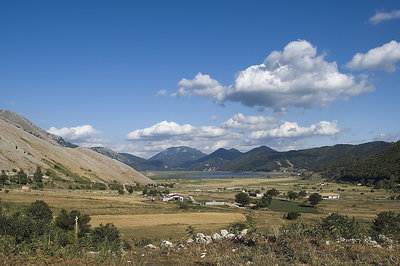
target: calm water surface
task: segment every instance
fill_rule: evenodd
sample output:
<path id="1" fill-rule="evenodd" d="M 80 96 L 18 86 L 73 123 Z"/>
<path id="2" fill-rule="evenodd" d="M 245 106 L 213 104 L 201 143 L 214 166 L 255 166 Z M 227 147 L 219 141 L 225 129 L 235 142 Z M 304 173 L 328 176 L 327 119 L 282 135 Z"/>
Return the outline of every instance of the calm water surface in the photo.
<path id="1" fill-rule="evenodd" d="M 237 173 L 231 172 L 233 173 L 204 173 L 187 176 L 189 178 L 259 178 L 278 177 L 286 177 L 287 175 L 279 173 Z"/>

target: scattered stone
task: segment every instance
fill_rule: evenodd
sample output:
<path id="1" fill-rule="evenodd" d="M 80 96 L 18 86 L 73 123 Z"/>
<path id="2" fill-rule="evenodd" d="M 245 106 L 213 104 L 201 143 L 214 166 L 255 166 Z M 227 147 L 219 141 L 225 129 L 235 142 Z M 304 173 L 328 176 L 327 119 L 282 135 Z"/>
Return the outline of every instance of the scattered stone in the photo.
<path id="1" fill-rule="evenodd" d="M 215 233 L 212 237 L 213 240 L 215 241 L 221 239 L 221 235 L 217 233 Z"/>
<path id="2" fill-rule="evenodd" d="M 189 244 L 194 242 L 195 241 L 191 238 L 189 238 L 186 242 Z"/>
<path id="3" fill-rule="evenodd" d="M 227 239 L 232 239 L 236 237 L 236 235 L 231 233 L 227 235 L 226 236 Z"/>
<path id="4" fill-rule="evenodd" d="M 229 233 L 227 230 L 223 229 L 223 231 L 222 229 L 220 233 L 222 237 L 226 237 Z"/>
<path id="5" fill-rule="evenodd" d="M 164 240 L 161 242 L 161 246 L 166 247 L 173 247 L 173 244 L 170 242 L 166 240 Z"/>
<path id="6" fill-rule="evenodd" d="M 197 233 L 196 236 L 198 238 L 205 238 L 206 237 L 205 234 L 201 233 Z"/>
<path id="7" fill-rule="evenodd" d="M 211 236 L 206 236 L 205 241 L 206 239 L 206 244 L 209 244 L 213 242 L 213 240 Z"/>
<path id="8" fill-rule="evenodd" d="M 152 244 L 149 244 L 145 246 L 145 248 L 150 249 L 156 249 L 157 247 L 156 246 Z"/>

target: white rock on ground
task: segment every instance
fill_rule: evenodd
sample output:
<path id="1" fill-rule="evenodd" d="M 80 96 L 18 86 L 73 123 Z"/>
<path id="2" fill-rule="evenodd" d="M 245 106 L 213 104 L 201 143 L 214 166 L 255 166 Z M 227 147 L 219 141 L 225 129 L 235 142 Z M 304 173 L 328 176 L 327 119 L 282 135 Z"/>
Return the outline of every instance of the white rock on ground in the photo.
<path id="1" fill-rule="evenodd" d="M 235 234 L 229 233 L 231 234 L 226 235 L 227 240 L 228 239 L 232 239 L 235 238 Z"/>
<path id="2" fill-rule="evenodd" d="M 166 240 L 165 240 L 161 242 L 161 246 L 168 247 L 173 247 L 173 244 L 170 242 Z"/>
<path id="3" fill-rule="evenodd" d="M 226 237 L 229 233 L 227 230 L 223 229 L 222 231 L 221 229 L 221 235 L 222 237 Z"/>
<path id="4" fill-rule="evenodd" d="M 215 233 L 212 237 L 213 240 L 215 241 L 221 239 L 221 235 L 220 235 L 217 233 Z"/>

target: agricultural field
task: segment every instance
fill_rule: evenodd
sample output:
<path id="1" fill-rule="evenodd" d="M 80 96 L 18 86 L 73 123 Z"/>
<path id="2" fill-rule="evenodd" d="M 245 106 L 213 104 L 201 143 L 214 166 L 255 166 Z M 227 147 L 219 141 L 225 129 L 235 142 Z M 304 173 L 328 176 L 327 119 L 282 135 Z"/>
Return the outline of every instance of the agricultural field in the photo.
<path id="1" fill-rule="evenodd" d="M 127 193 L 120 195 L 114 190 L 63 190 L 51 189 L 23 191 L 17 189 L 12 189 L 7 193 L 3 190 L 0 194 L 3 210 L 13 212 L 22 209 L 36 200 L 42 200 L 51 206 L 54 216 L 62 209 L 71 210 L 76 209 L 91 216 L 91 226 L 96 226 L 110 222 L 115 224 L 127 239 L 148 239 L 154 242 L 164 239 L 176 241 L 186 236 L 186 230 L 189 225 L 194 227 L 196 231 L 210 234 L 228 227 L 232 223 L 246 221 L 246 217 L 252 217 L 260 231 L 270 228 L 277 228 L 290 222 L 282 217 L 288 212 L 298 212 L 304 220 L 318 220 L 333 212 L 355 217 L 363 223 L 367 223 L 373 220 L 378 212 L 391 210 L 400 213 L 400 205 L 397 201 L 389 199 L 392 194 L 385 190 L 374 190 L 369 187 L 347 184 L 325 182 L 321 180 L 303 180 L 296 176 L 253 178 L 186 178 L 189 173 L 185 172 L 153 172 L 148 176 L 160 184 L 174 184 L 174 188 L 169 188 L 170 192 L 182 193 L 186 197 L 191 196 L 199 202 L 210 202 L 215 201 L 224 202 L 233 205 L 235 200 L 235 195 L 241 190 L 265 192 L 270 189 L 275 188 L 281 193 L 271 201 L 269 208 L 256 210 L 249 208 L 240 208 L 232 206 L 201 206 L 189 204 L 182 206 L 174 202 L 164 203 L 160 197 L 143 197 L 141 191 L 135 191 L 131 194 Z M 297 199 L 290 202 L 286 197 L 286 192 L 291 191 L 298 192 L 302 190 L 307 191 L 308 195 L 315 192 L 332 192 L 340 194 L 340 199 L 323 200 L 316 208 L 308 206 L 306 199 Z"/>

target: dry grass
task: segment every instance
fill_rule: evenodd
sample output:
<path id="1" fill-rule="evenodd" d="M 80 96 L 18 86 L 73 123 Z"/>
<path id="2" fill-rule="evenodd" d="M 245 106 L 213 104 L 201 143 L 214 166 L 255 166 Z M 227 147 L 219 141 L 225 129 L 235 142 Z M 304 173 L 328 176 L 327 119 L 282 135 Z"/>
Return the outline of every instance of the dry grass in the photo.
<path id="1" fill-rule="evenodd" d="M 93 226 L 102 223 L 113 222 L 128 238 L 133 237 L 137 238 L 144 237 L 155 239 L 179 239 L 185 235 L 185 230 L 188 225 L 196 226 L 197 232 L 214 232 L 226 227 L 231 223 L 237 221 L 243 221 L 245 215 L 250 215 L 255 219 L 260 230 L 265 230 L 266 227 L 277 228 L 289 222 L 283 218 L 285 212 L 274 212 L 267 209 L 263 210 L 240 209 L 225 207 L 208 207 L 192 206 L 187 210 L 180 209 L 178 205 L 173 203 L 164 203 L 159 200 L 153 201 L 138 194 L 130 195 L 120 195 L 115 191 L 85 191 L 51 190 L 22 192 L 14 190 L 9 193 L 0 192 L 3 207 L 11 212 L 20 209 L 36 200 L 43 200 L 51 206 L 55 216 L 61 208 L 69 210 L 76 209 L 91 216 Z M 326 183 L 320 187 L 321 180 L 301 180 L 295 177 L 289 178 L 259 178 L 227 179 L 204 179 L 200 180 L 184 179 L 176 182 L 176 187 L 172 191 L 194 196 L 196 200 L 233 202 L 236 191 L 210 192 L 206 191 L 198 192 L 191 191 L 198 188 L 207 189 L 229 187 L 228 181 L 239 187 L 248 186 L 253 189 L 266 189 L 275 188 L 284 193 L 289 190 L 298 191 L 303 189 L 311 193 L 318 190 L 322 192 L 338 192 L 342 197 L 338 200 L 323 200 L 318 207 L 319 214 L 302 213 L 302 217 L 307 220 L 317 220 L 323 218 L 329 213 L 335 212 L 357 218 L 365 223 L 370 223 L 380 211 L 390 210 L 396 212 L 400 212 L 400 204 L 396 201 L 387 199 L 391 194 L 382 189 L 371 192 L 371 188 L 346 184 Z M 285 199 L 282 193 L 277 199 Z M 300 203 L 305 200 L 296 200 Z"/>
<path id="2" fill-rule="evenodd" d="M 98 215 L 92 216 L 91 224 L 94 226 L 104 223 L 112 222 L 119 228 L 142 227 L 164 225 L 201 225 L 222 224 L 245 221 L 244 215 L 239 213 L 218 213 L 198 212 L 196 213 L 189 213 L 167 214 L 132 215 Z"/>

